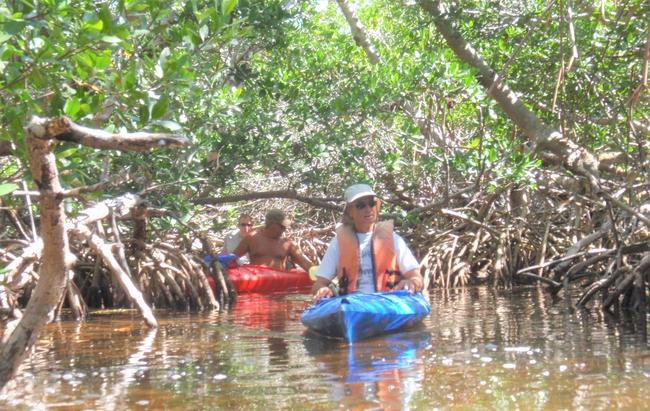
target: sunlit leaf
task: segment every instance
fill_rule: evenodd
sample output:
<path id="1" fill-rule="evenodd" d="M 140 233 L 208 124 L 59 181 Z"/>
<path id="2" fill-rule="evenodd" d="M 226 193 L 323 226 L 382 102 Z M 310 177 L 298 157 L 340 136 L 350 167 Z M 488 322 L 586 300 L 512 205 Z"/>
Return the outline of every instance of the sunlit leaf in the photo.
<path id="1" fill-rule="evenodd" d="M 79 100 L 76 96 L 73 97 L 67 100 L 66 104 L 64 109 L 66 114 L 71 117 L 75 117 L 75 116 L 79 111 L 81 107 L 81 104 Z"/>
<path id="2" fill-rule="evenodd" d="M 76 147 L 71 147 L 59 153 L 57 153 L 57 158 L 65 158 L 70 156 L 78 152 L 78 148 Z"/>
<path id="3" fill-rule="evenodd" d="M 104 36 L 100 39 L 104 42 L 109 43 L 119 43 L 123 40 L 118 37 L 110 35 L 106 35 L 108 36 Z"/>
<path id="4" fill-rule="evenodd" d="M 203 25 L 199 30 L 199 34 L 201 38 L 201 39 L 205 41 L 209 34 L 209 28 L 205 25 Z"/>
<path id="5" fill-rule="evenodd" d="M 104 69 L 110 66 L 111 62 L 111 56 L 109 55 L 101 54 L 103 55 L 98 55 L 95 61 L 95 69 L 100 70 Z"/>
<path id="6" fill-rule="evenodd" d="M 6 183 L 4 184 L 0 184 L 0 196 L 3 196 L 9 194 L 19 188 L 19 186 L 15 184 L 11 183 Z"/>
<path id="7" fill-rule="evenodd" d="M 177 131 L 183 128 L 182 127 L 182 126 L 177 123 L 173 121 L 165 120 L 167 121 L 159 121 L 161 120 L 152 122 L 152 124 L 160 126 L 165 128 L 169 130 L 170 131 Z"/>
<path id="8" fill-rule="evenodd" d="M 84 29 L 88 30 L 101 31 L 103 28 L 103 21 L 97 18 L 93 18 L 91 19 L 90 19 L 84 23 Z"/>
<path id="9" fill-rule="evenodd" d="M 199 22 L 203 22 L 206 19 L 212 16 L 215 12 L 214 6 L 206 9 L 201 12 L 196 14 L 196 17 Z"/>
<path id="10" fill-rule="evenodd" d="M 222 10 L 222 15 L 227 15 L 231 13 L 233 11 L 237 4 L 238 0 L 222 0 L 221 8 Z"/>

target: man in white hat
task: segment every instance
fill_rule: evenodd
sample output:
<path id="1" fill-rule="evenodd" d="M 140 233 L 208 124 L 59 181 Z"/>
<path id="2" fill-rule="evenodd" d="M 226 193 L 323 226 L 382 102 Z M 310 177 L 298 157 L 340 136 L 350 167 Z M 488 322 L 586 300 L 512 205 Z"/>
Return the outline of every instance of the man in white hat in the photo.
<path id="1" fill-rule="evenodd" d="M 393 221 L 377 222 L 381 201 L 367 184 L 356 184 L 347 189 L 344 196 L 345 204 L 342 226 L 337 231 L 337 235 L 330 244 L 316 273 L 316 280 L 312 288 L 315 301 L 325 297 L 333 297 L 333 292 L 329 286 L 332 280 L 338 277 L 341 295 L 355 292 L 370 293 L 379 291 L 406 290 L 413 292 L 422 291 L 424 282 L 420 274 L 419 264 L 402 238 L 393 231 Z"/>
<path id="2" fill-rule="evenodd" d="M 283 235 L 286 229 L 290 227 L 291 223 L 284 212 L 278 209 L 272 209 L 267 212 L 265 220 L 265 228 L 255 233 L 250 233 L 245 236 L 233 252 L 234 255 L 242 256 L 248 253 L 251 265 L 265 265 L 272 268 L 285 270 L 287 267 L 287 261 L 289 258 L 296 264 L 308 272 L 313 265 L 302 253 L 297 245 Z"/>

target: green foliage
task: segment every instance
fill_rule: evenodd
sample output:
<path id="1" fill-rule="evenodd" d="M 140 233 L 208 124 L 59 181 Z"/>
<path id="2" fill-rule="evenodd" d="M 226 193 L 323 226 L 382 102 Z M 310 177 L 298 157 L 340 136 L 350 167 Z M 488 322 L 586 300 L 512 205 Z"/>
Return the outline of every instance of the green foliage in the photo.
<path id="1" fill-rule="evenodd" d="M 186 3 L 182 2 L 124 0 L 109 4 L 82 1 L 74 4 L 39 0 L 34 2 L 0 2 L 0 104 L 8 108 L 1 113 L 0 132 L 2 138 L 16 143 L 21 161 L 25 165 L 23 128 L 33 114 L 45 117 L 66 115 L 76 122 L 100 126 L 110 132 L 147 130 L 188 134 L 196 146 L 185 152 L 154 151 L 145 155 L 132 153 L 114 153 L 111 157 L 111 173 L 125 170 L 139 173 L 140 178 L 106 195 L 118 195 L 125 191 L 142 190 L 151 185 L 162 184 L 179 179 L 182 183 L 149 195 L 154 202 L 184 212 L 189 211 L 189 203 L 177 201 L 197 192 L 196 179 L 202 175 L 203 159 L 219 137 L 217 125 L 230 122 L 237 123 L 237 114 L 245 99 L 241 89 L 230 83 L 230 76 L 238 67 L 239 51 L 265 45 L 263 35 L 253 43 L 248 39 L 255 28 L 270 26 L 278 33 L 283 32 L 282 25 L 292 14 L 284 8 L 281 0 L 264 5 L 254 2 L 231 0 Z M 78 186 L 97 182 L 103 170 L 103 154 L 81 147 L 63 145 L 55 151 L 64 186 Z M 233 140 L 232 147 L 245 145 Z"/>
<path id="2" fill-rule="evenodd" d="M 193 145 L 185 150 L 110 154 L 110 173 L 136 172 L 135 180 L 98 194 L 97 198 L 162 186 L 148 195 L 155 204 L 190 216 L 194 209 L 187 200 L 202 195 L 226 195 L 241 192 L 243 181 L 259 181 L 257 189 L 274 188 L 275 180 L 296 188 L 312 187 L 323 193 L 339 193 L 346 184 L 364 179 L 382 185 L 400 184 L 412 198 L 422 198 L 425 183 L 434 185 L 453 178 L 472 182 L 482 171 L 495 188 L 511 182 L 532 186 L 532 170 L 540 165 L 522 154 L 528 143 L 475 79 L 476 72 L 454 55 L 439 34 L 430 15 L 414 4 L 385 0 L 356 2 L 357 12 L 382 60 L 375 67 L 352 38 L 349 26 L 333 0 L 323 12 L 315 9 L 316 2 L 229 0 L 180 2 L 124 0 L 112 3 L 32 1 L 0 3 L 0 138 L 15 142 L 17 156 L 26 164 L 22 129 L 32 115 L 50 117 L 64 114 L 78 122 L 114 132 L 146 130 L 187 134 Z M 571 21 L 565 3 L 530 2 L 479 0 L 452 4 L 448 14 L 457 28 L 496 72 L 517 52 L 504 73 L 506 82 L 552 127 L 563 128 L 585 147 L 614 149 L 636 154 L 640 142 L 632 133 L 629 120 L 648 119 L 648 105 L 625 106 L 628 98 L 640 83 L 650 4 L 638 1 L 596 9 L 587 3 L 575 4 Z M 103 172 L 104 153 L 63 144 L 55 150 L 66 188 L 95 183 Z M 567 70 L 573 50 L 568 21 L 572 23 L 578 57 Z M 436 133 L 426 134 L 420 123 L 425 120 Z M 208 160 L 208 153 L 218 153 L 218 160 Z M 589 120 L 617 119 L 606 124 Z"/>

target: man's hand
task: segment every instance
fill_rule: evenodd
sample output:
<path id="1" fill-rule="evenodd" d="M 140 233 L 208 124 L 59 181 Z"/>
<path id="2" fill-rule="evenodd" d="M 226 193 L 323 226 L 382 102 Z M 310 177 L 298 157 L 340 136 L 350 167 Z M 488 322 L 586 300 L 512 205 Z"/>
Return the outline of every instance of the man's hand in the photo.
<path id="1" fill-rule="evenodd" d="M 331 281 L 323 277 L 318 277 L 312 287 L 312 293 L 314 296 L 313 298 L 314 302 L 318 302 L 321 298 L 329 298 L 333 297 L 333 291 L 329 287 Z"/>
<path id="2" fill-rule="evenodd" d="M 332 298 L 333 294 L 332 290 L 328 287 L 323 287 L 319 289 L 318 289 L 314 295 L 313 299 L 314 303 L 319 301 L 323 298 Z"/>
<path id="3" fill-rule="evenodd" d="M 412 294 L 421 291 L 423 287 L 421 281 L 420 281 L 416 279 L 407 279 L 400 281 L 397 285 L 394 290 L 396 291 L 399 290 L 406 290 L 410 292 Z"/>
<path id="4" fill-rule="evenodd" d="M 405 278 L 399 282 L 396 286 L 394 290 L 408 290 L 411 294 L 422 291 L 424 287 L 424 283 L 418 269 L 415 269 L 408 272 L 404 275 Z"/>

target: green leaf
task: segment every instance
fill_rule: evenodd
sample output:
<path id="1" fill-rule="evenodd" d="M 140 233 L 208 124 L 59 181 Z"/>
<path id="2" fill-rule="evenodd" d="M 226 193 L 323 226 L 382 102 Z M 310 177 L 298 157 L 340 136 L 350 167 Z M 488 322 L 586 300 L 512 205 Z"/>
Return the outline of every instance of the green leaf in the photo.
<path id="1" fill-rule="evenodd" d="M 183 127 L 177 123 L 173 121 L 167 121 L 169 120 L 165 121 L 156 121 L 152 123 L 152 124 L 160 126 L 165 128 L 171 131 L 177 131 L 179 130 Z"/>
<path id="2" fill-rule="evenodd" d="M 0 44 L 4 42 L 12 37 L 10 34 L 0 31 Z"/>
<path id="3" fill-rule="evenodd" d="M 9 194 L 19 188 L 19 186 L 15 184 L 11 183 L 7 183 L 5 184 L 0 184 L 0 196 L 3 196 Z"/>
<path id="4" fill-rule="evenodd" d="M 119 43 L 123 40 L 118 37 L 108 35 L 110 36 L 104 36 L 100 39 L 104 42 L 109 43 Z"/>
<path id="5" fill-rule="evenodd" d="M 102 70 L 108 67 L 111 63 L 111 56 L 109 55 L 98 55 L 95 61 L 95 66 L 94 68 L 98 70 Z"/>
<path id="6" fill-rule="evenodd" d="M 169 103 L 169 102 L 166 98 L 162 98 L 156 102 L 153 107 L 151 111 L 151 119 L 153 120 L 157 119 L 161 117 L 166 113 Z"/>
<path id="7" fill-rule="evenodd" d="M 68 116 L 73 117 L 78 113 L 81 107 L 81 105 L 78 98 L 76 96 L 69 99 L 68 100 L 65 106 L 65 112 Z"/>
<path id="8" fill-rule="evenodd" d="M 49 106 L 50 114 L 53 115 L 60 115 L 63 111 L 63 100 L 60 93 L 55 93 L 52 97 L 50 101 Z"/>
<path id="9" fill-rule="evenodd" d="M 66 213 L 70 215 L 71 214 L 74 212 L 74 204 L 71 198 L 65 198 L 63 202 L 64 209 Z"/>
<path id="10" fill-rule="evenodd" d="M 68 149 L 61 152 L 56 155 L 59 159 L 68 157 L 74 154 L 78 151 L 78 148 L 76 147 L 72 147 Z"/>
<path id="11" fill-rule="evenodd" d="M 46 87 L 48 83 L 47 79 L 42 72 L 37 68 L 32 69 L 32 74 L 30 78 L 32 83 L 33 84 L 37 87 L 42 88 Z"/>
<path id="12" fill-rule="evenodd" d="M 90 53 L 80 53 L 74 57 L 78 62 L 85 65 L 89 67 L 93 67 L 94 66 L 93 59 Z"/>
<path id="13" fill-rule="evenodd" d="M 147 106 L 145 105 L 140 105 L 138 111 L 141 125 L 142 124 L 146 124 L 149 120 L 149 110 Z"/>
<path id="14" fill-rule="evenodd" d="M 209 28 L 205 25 L 203 25 L 199 30 L 199 34 L 202 40 L 205 41 L 209 34 Z"/>
<path id="15" fill-rule="evenodd" d="M 22 20 L 12 20 L 5 22 L 3 26 L 6 33 L 11 34 L 13 35 L 18 34 L 27 26 L 26 22 Z"/>
<path id="16" fill-rule="evenodd" d="M 243 28 L 237 33 L 237 37 L 239 38 L 244 37 L 248 35 L 252 32 L 253 32 L 254 28 L 253 26 L 247 26 Z"/>
<path id="17" fill-rule="evenodd" d="M 101 31 L 103 28 L 103 21 L 97 18 L 93 18 L 91 19 L 90 19 L 84 23 L 84 29 L 91 31 Z"/>
<path id="18" fill-rule="evenodd" d="M 222 0 L 221 7 L 222 11 L 222 15 L 226 15 L 231 13 L 233 11 L 237 4 L 238 0 Z"/>
<path id="19" fill-rule="evenodd" d="M 210 17 L 215 11 L 214 7 L 210 7 L 199 13 L 196 13 L 195 15 L 198 21 L 201 22 L 206 19 Z"/>

